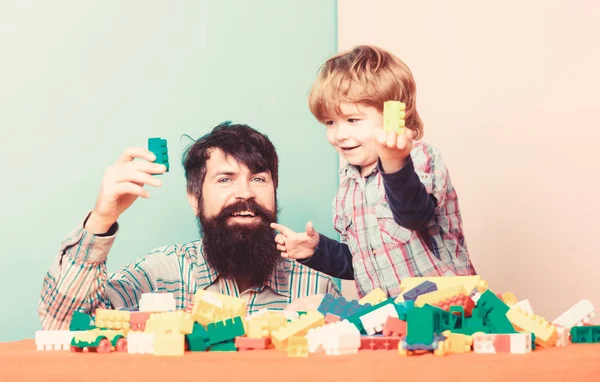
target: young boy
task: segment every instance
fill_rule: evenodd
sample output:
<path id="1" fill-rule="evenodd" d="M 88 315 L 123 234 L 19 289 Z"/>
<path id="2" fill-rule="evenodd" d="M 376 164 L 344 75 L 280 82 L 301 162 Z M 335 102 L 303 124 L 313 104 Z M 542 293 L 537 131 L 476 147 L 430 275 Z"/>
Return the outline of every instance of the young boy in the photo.
<path id="1" fill-rule="evenodd" d="M 391 297 L 399 295 L 401 279 L 410 276 L 463 276 L 476 274 L 468 253 L 464 237 L 457 196 L 440 153 L 428 144 L 418 141 L 423 135 L 423 125 L 416 109 L 416 87 L 411 71 L 401 60 L 382 49 L 370 46 L 358 46 L 352 50 L 333 56 L 324 63 L 310 92 L 309 101 L 311 112 L 325 126 L 328 142 L 340 153 L 347 163 L 341 170 L 340 186 L 333 203 L 334 227 L 341 236 L 341 243 L 316 232 L 311 222 L 307 223 L 305 232 L 297 233 L 282 225 L 274 223 L 270 226 L 279 231 L 275 239 L 283 257 L 295 259 L 305 265 L 335 277 L 355 280 L 360 298 L 378 286 Z M 385 101 L 400 101 L 406 104 L 405 127 L 401 133 L 383 131 L 383 107 Z"/>

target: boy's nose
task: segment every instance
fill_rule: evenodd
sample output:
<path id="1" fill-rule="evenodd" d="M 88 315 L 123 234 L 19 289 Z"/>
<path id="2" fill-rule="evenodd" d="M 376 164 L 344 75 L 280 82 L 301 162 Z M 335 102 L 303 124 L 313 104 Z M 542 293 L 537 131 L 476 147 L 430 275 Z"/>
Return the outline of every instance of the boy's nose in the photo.
<path id="1" fill-rule="evenodd" d="M 336 126 L 336 134 L 335 136 L 337 141 L 342 141 L 348 138 L 348 131 L 347 127 L 343 124 L 340 124 Z"/>

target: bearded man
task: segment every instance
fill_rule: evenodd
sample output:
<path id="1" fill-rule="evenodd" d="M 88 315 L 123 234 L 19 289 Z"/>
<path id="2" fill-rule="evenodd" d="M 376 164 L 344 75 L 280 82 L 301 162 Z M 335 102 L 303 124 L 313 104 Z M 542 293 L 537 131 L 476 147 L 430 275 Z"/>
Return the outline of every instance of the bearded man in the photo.
<path id="1" fill-rule="evenodd" d="M 198 220 L 200 239 L 184 244 L 167 246 L 152 250 L 144 257 L 108 276 L 106 266 L 107 257 L 119 230 L 118 217 L 140 197 L 149 198 L 149 191 L 144 186 L 161 187 L 162 181 L 156 175 L 165 173 L 168 167 L 157 162 L 154 153 L 142 148 L 127 148 L 115 163 L 106 170 L 95 206 L 62 242 L 58 253 L 44 280 L 38 308 L 43 330 L 67 329 L 74 311 L 93 313 L 97 308 L 136 309 L 143 293 L 173 293 L 177 310 L 188 307 L 198 289 L 246 299 L 247 314 L 266 308 L 282 309 L 307 297 L 318 300 L 324 293 L 340 296 L 338 288 L 330 277 L 281 256 L 274 241 L 275 233 L 270 225 L 277 222 L 278 157 L 272 142 L 263 134 L 246 125 L 225 122 L 217 126 L 208 134 L 194 142 L 183 155 L 183 163 L 187 184 L 188 201 Z"/>

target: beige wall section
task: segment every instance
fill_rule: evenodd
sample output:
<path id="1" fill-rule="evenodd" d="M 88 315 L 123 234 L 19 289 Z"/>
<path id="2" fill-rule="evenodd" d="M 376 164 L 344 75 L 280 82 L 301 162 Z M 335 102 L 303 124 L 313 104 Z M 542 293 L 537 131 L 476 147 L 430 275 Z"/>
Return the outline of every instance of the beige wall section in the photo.
<path id="1" fill-rule="evenodd" d="M 339 0 L 338 19 L 339 50 L 363 43 L 377 44 L 392 51 L 410 66 L 416 78 L 418 91 L 418 107 L 425 124 L 425 140 L 441 149 L 458 192 L 470 251 L 478 273 L 487 279 L 493 292 L 513 291 L 520 299 L 529 298 L 535 311 L 551 320 L 580 299 L 587 298 L 600 308 L 599 246 L 600 230 L 600 149 L 600 96 L 600 51 L 598 47 L 600 3 L 589 1 L 522 1 L 484 2 L 472 0 L 457 2 L 443 1 Z"/>

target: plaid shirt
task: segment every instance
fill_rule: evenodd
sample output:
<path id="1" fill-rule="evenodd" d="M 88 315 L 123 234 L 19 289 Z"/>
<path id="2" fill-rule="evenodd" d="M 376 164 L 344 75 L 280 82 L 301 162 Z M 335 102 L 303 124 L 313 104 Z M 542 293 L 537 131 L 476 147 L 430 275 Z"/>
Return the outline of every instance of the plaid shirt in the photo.
<path id="1" fill-rule="evenodd" d="M 354 271 L 354 277 L 360 297 L 380 286 L 390 297 L 400 295 L 400 284 L 403 277 L 450 276 L 476 274 L 468 254 L 463 234 L 462 222 L 456 192 L 451 183 L 449 174 L 439 151 L 422 142 L 416 142 L 411 153 L 412 163 L 415 171 L 428 194 L 433 195 L 437 201 L 433 217 L 425 229 L 421 231 L 414 231 L 400 226 L 395 220 L 384 187 L 384 180 L 377 167 L 366 179 L 362 177 L 357 167 L 348 165 L 341 169 L 341 180 L 339 189 L 333 203 L 334 213 L 334 227 L 341 235 L 341 242 L 347 244 L 352 255 L 352 264 Z"/>
<path id="2" fill-rule="evenodd" d="M 46 330 L 67 329 L 74 310 L 92 314 L 97 308 L 136 308 L 142 293 L 155 292 L 173 292 L 178 310 L 182 310 L 190 305 L 197 290 L 203 290 L 244 298 L 247 304 L 247 313 L 251 314 L 263 308 L 282 309 L 295 299 L 321 293 L 339 296 L 341 292 L 331 278 L 291 260 L 283 259 L 273 275 L 264 285 L 247 290 L 240 294 L 236 284 L 233 280 L 219 276 L 217 272 L 209 266 L 204 257 L 200 240 L 181 245 L 174 245 L 153 250 L 145 257 L 126 266 L 108 277 L 106 266 L 106 259 L 115 239 L 116 234 L 109 236 L 97 236 L 86 231 L 81 222 L 62 243 L 59 253 L 44 280 L 38 308 L 42 326 Z"/>

